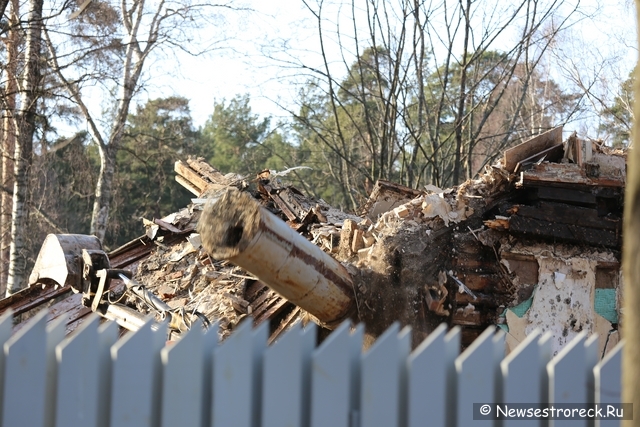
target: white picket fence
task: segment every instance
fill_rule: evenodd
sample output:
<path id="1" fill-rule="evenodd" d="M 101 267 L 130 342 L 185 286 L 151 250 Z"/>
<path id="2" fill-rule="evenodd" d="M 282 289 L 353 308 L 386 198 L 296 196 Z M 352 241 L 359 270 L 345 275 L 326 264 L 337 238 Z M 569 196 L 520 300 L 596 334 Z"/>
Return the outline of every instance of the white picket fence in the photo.
<path id="1" fill-rule="evenodd" d="M 598 364 L 597 340 L 580 335 L 552 359 L 549 335 L 533 334 L 505 359 L 504 354 L 504 333 L 487 330 L 466 351 L 459 355 L 460 333 L 442 325 L 411 353 L 409 330 L 391 326 L 366 353 L 361 352 L 363 328 L 343 325 L 317 348 L 315 326 L 293 328 L 277 342 L 268 347 L 266 324 L 253 330 L 247 321 L 221 345 L 216 333 L 194 328 L 179 342 L 166 346 L 164 326 L 158 329 L 148 323 L 140 330 L 119 339 L 115 323 L 100 325 L 97 317 L 90 318 L 74 335 L 64 338 L 65 325 L 61 319 L 48 325 L 43 311 L 12 337 L 10 313 L 0 318 L 0 338 L 4 351 L 0 353 L 0 412 L 3 427 L 43 426 L 80 427 L 106 426 L 219 427 L 337 427 L 494 426 L 564 425 L 567 421 L 503 421 L 473 420 L 473 403 L 512 402 L 528 403 L 621 402 L 621 344 Z M 568 421 L 573 426 L 621 425 L 619 421 L 579 421 Z"/>

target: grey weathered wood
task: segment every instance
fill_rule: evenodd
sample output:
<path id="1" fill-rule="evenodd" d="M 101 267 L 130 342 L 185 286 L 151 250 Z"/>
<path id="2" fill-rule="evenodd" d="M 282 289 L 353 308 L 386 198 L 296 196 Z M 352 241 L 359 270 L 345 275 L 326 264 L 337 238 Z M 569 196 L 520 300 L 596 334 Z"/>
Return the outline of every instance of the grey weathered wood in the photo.
<path id="1" fill-rule="evenodd" d="M 534 332 L 510 355 L 504 358 L 504 334 L 488 329 L 459 357 L 460 331 L 456 328 L 445 335 L 446 328 L 442 325 L 410 355 L 410 331 L 393 324 L 364 355 L 360 354 L 364 328 L 360 324 L 351 335 L 345 323 L 317 349 L 315 325 L 303 330 L 298 324 L 267 350 L 268 324 L 252 330 L 250 321 L 243 324 L 219 347 L 215 327 L 205 334 L 197 325 L 177 343 L 164 349 L 166 324 L 155 333 L 150 323 L 119 340 L 115 323 L 98 326 L 96 318 L 89 318 L 75 335 L 64 339 L 64 321 L 60 319 L 46 326 L 46 312 L 41 313 L 11 339 L 11 315 L 0 318 L 0 342 L 4 342 L 0 363 L 0 382 L 4 395 L 2 426 L 184 426 L 329 426 L 388 427 L 494 425 L 494 421 L 473 421 L 473 403 L 568 403 L 617 403 L 621 401 L 621 343 L 597 367 L 597 339 L 580 334 L 551 362 L 551 335 Z M 549 425 L 619 425 L 618 421 L 603 420 L 599 422 L 555 420 Z M 505 421 L 501 427 L 547 424 Z"/>
<path id="2" fill-rule="evenodd" d="M 510 354 L 501 362 L 502 385 L 498 401 L 507 405 L 514 403 L 544 403 L 541 399 L 543 394 L 543 378 L 546 373 L 546 365 L 548 361 L 548 356 L 540 344 L 540 330 L 536 329 Z M 537 419 L 529 420 L 503 420 L 503 427 L 515 427 L 542 426 L 544 421 Z"/>
<path id="3" fill-rule="evenodd" d="M 362 356 L 361 369 L 360 408 L 360 427 L 384 426 L 388 427 L 399 426 L 404 420 L 405 416 L 401 413 L 406 405 L 403 401 L 404 392 L 403 388 L 406 365 L 406 361 L 410 348 L 410 332 L 406 329 L 399 334 L 399 324 L 394 322 L 374 344 L 369 351 Z"/>
<path id="4" fill-rule="evenodd" d="M 563 348 L 553 360 L 551 360 L 547 366 L 549 381 L 549 404 L 565 404 L 586 403 L 588 382 L 587 377 L 587 359 L 585 349 L 586 333 L 582 332 Z M 588 423 L 587 420 L 550 420 L 549 426 L 560 426 L 564 425 L 581 426 L 587 427 Z"/>
<path id="5" fill-rule="evenodd" d="M 350 401 L 351 413 L 351 426 L 359 426 L 361 386 L 361 367 L 362 347 L 365 329 L 364 324 L 359 324 L 353 331 L 350 338 L 350 344 L 349 349 L 351 370 L 350 368 L 351 377 L 350 381 L 351 387 Z"/>
<path id="6" fill-rule="evenodd" d="M 185 427 L 200 427 L 202 414 L 201 403 L 203 368 L 203 335 L 201 331 L 202 327 L 200 321 L 196 321 L 193 325 L 191 330 L 185 333 L 179 341 L 163 348 L 160 353 L 162 372 L 162 393 L 160 409 L 160 427 L 166 427 L 178 426 Z"/>
<path id="7" fill-rule="evenodd" d="M 147 321 L 143 327 L 137 331 L 126 335 L 112 346 L 111 353 L 113 363 L 112 378 L 110 421 L 112 426 L 127 427 L 127 426 L 136 427 L 153 426 L 157 416 L 154 411 L 156 393 L 154 387 L 157 381 L 157 376 L 159 361 L 159 340 L 151 328 L 151 321 Z"/>
<path id="8" fill-rule="evenodd" d="M 218 322 L 214 322 L 203 335 L 203 348 L 201 390 L 200 400 L 201 416 L 201 427 L 207 427 L 211 426 L 211 408 L 213 384 L 213 354 L 217 346 L 219 338 L 218 334 L 219 326 Z"/>
<path id="9" fill-rule="evenodd" d="M 0 346 L 4 346 L 4 343 L 11 337 L 13 314 L 13 310 L 10 308 L 0 316 Z M 0 420 L 2 420 L 4 397 L 3 399 L 4 389 L 3 384 L 4 386 L 6 375 L 5 371 L 6 363 L 5 351 L 0 351 Z"/>
<path id="10" fill-rule="evenodd" d="M 619 342 L 603 359 L 594 369 L 595 389 L 595 403 L 600 404 L 608 404 L 606 403 L 618 404 L 622 403 L 622 353 L 623 343 Z M 620 425 L 620 421 L 602 419 L 604 420 L 596 420 L 595 427 L 611 427 Z"/>
<path id="11" fill-rule="evenodd" d="M 260 358 L 266 344 L 266 323 L 258 327 L 257 331 L 252 331 L 250 319 L 245 319 L 235 332 L 220 346 L 215 349 L 213 355 L 213 380 L 212 425 L 216 427 L 232 426 L 243 427 L 254 427 L 254 411 L 259 411 L 259 395 L 255 395 L 260 385 L 260 376 L 256 366 L 256 358 Z M 257 339 L 265 337 L 264 342 Z"/>
<path id="12" fill-rule="evenodd" d="M 486 420 L 473 420 L 473 403 L 479 403 L 494 404 L 496 396 L 494 395 L 497 374 L 500 362 L 504 356 L 504 333 L 500 331 L 496 333 L 494 327 L 489 327 L 456 359 L 455 364 L 458 377 L 456 402 L 458 406 L 456 413 L 456 426 L 492 426 L 494 421 Z"/>
<path id="13" fill-rule="evenodd" d="M 263 372 L 261 422 L 262 427 L 299 426 L 305 425 L 306 412 L 309 387 L 305 388 L 306 376 L 304 369 L 310 359 L 316 332 L 314 324 L 309 324 L 307 331 L 302 330 L 298 323 L 275 343 L 264 352 Z"/>
<path id="14" fill-rule="evenodd" d="M 441 324 L 413 351 L 408 360 L 408 427 L 415 427 L 423 426 L 427 420 L 432 427 L 446 427 L 446 409 L 447 405 L 446 396 L 447 373 L 446 369 L 434 369 L 435 366 L 445 367 L 449 361 L 453 362 L 453 359 L 448 359 L 445 338 L 447 328 L 446 324 Z"/>
<path id="15" fill-rule="evenodd" d="M 503 165 L 506 170 L 513 172 L 515 167 L 518 162 L 527 158 L 556 144 L 562 143 L 562 126 L 561 126 L 536 136 L 520 144 L 505 151 L 504 154 Z"/>
<path id="16" fill-rule="evenodd" d="M 252 367 L 254 375 L 252 390 L 252 403 L 252 416 L 251 420 L 254 427 L 261 426 L 261 421 L 260 416 L 263 403 L 263 398 L 261 394 L 262 390 L 263 368 L 263 359 L 267 346 L 269 334 L 268 322 L 264 322 L 255 329 L 252 333 Z"/>
<path id="17" fill-rule="evenodd" d="M 30 320 L 28 324 L 3 344 L 6 361 L 4 389 L 3 394 L 4 399 L 2 425 L 6 427 L 44 426 L 44 420 L 46 392 L 46 311 L 42 311 Z M 25 402 L 29 402 L 29 407 L 25 408 Z"/>
<path id="18" fill-rule="evenodd" d="M 585 368 L 586 370 L 585 375 L 587 383 L 586 388 L 587 396 L 585 402 L 591 404 L 595 403 L 595 382 L 594 369 L 599 360 L 598 350 L 599 344 L 599 336 L 593 333 L 585 342 Z M 591 421 L 589 425 L 594 425 Z"/>
<path id="19" fill-rule="evenodd" d="M 59 317 L 49 323 L 46 328 L 46 388 L 45 415 L 45 427 L 53 427 L 55 422 L 55 408 L 57 396 L 56 393 L 58 364 L 56 356 L 56 347 L 65 337 L 66 321 L 66 317 Z"/>
<path id="20" fill-rule="evenodd" d="M 447 401 L 445 418 L 446 416 L 447 426 L 455 426 L 458 405 L 456 400 L 457 396 L 458 378 L 455 362 L 460 352 L 461 344 L 461 327 L 455 327 L 449 331 L 445 337 L 445 342 L 447 358 L 447 363 L 444 367 L 446 374 L 447 381 L 446 392 Z"/>
<path id="21" fill-rule="evenodd" d="M 98 392 L 98 427 L 106 427 L 110 425 L 111 392 L 112 386 L 112 367 L 111 348 L 116 342 L 118 338 L 119 326 L 114 322 L 107 322 L 98 327 L 98 358 L 99 364 L 98 381 L 99 385 Z"/>
<path id="22" fill-rule="evenodd" d="M 302 365 L 302 372 L 301 381 L 302 379 L 301 392 L 302 401 L 301 408 L 301 415 L 302 425 L 308 426 L 310 421 L 310 410 L 311 398 L 310 394 L 311 384 L 311 370 L 312 354 L 316 347 L 317 335 L 317 325 L 314 323 L 309 323 L 303 330 L 301 355 Z"/>
<path id="23" fill-rule="evenodd" d="M 98 427 L 98 391 L 100 386 L 99 379 L 99 373 L 101 369 L 99 355 L 98 334 L 99 318 L 95 313 L 85 320 L 73 335 L 64 339 L 56 348 L 56 357 L 58 365 L 58 379 L 56 387 L 56 400 L 55 425 L 61 427 Z"/>
<path id="24" fill-rule="evenodd" d="M 552 344 L 553 336 L 550 332 L 546 332 L 539 339 L 538 343 L 540 351 L 541 359 L 545 363 L 539 367 L 541 374 L 541 393 L 540 402 L 550 402 L 549 393 L 549 376 L 547 367 L 553 356 Z"/>
<path id="25" fill-rule="evenodd" d="M 317 427 L 331 426 L 336 427 L 349 427 L 351 412 L 351 374 L 352 364 L 351 366 L 349 323 L 345 321 L 312 353 L 311 382 L 310 427 Z"/>

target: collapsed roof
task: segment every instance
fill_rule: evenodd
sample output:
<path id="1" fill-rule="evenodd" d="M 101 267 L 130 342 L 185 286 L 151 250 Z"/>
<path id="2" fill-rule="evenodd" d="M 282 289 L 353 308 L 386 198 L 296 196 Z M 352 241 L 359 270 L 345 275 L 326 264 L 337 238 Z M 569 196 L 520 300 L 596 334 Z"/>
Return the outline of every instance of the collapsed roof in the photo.
<path id="1" fill-rule="evenodd" d="M 220 324 L 219 334 L 225 339 L 242 319 L 251 315 L 254 323 L 271 322 L 271 342 L 297 322 L 314 321 L 318 318 L 283 298 L 258 277 L 223 259 L 213 259 L 203 248 L 196 227 L 206 201 L 230 187 L 243 192 L 345 266 L 353 282 L 353 319 L 365 323 L 368 336 L 374 338 L 395 321 L 412 326 L 417 344 L 441 322 L 463 328 L 463 345 L 467 345 L 492 323 L 508 331 L 507 346 L 512 348 L 536 327 L 551 333 L 555 352 L 581 331 L 599 334 L 602 354 L 617 343 L 621 301 L 620 264 L 622 209 L 626 170 L 626 155 L 572 135 L 564 142 L 560 127 L 506 151 L 503 158 L 477 178 L 447 190 L 429 186 L 420 191 L 380 180 L 358 215 L 346 214 L 281 183 L 279 174 L 265 171 L 252 180 L 232 174 L 223 175 L 198 158 L 176 163 L 177 181 L 197 197 L 189 207 L 164 218 L 145 222 L 147 234 L 108 254 L 111 268 L 131 270 L 136 281 L 185 316 L 197 312 Z M 68 287 L 35 278 L 32 286 L 0 302 L 0 312 L 10 308 L 19 314 L 48 305 L 52 318 L 68 316 L 68 332 L 74 330 L 91 310 L 83 304 L 81 294 L 71 294 Z M 150 306 L 115 280 L 107 296 L 113 301 L 120 299 L 142 313 L 151 313 Z"/>

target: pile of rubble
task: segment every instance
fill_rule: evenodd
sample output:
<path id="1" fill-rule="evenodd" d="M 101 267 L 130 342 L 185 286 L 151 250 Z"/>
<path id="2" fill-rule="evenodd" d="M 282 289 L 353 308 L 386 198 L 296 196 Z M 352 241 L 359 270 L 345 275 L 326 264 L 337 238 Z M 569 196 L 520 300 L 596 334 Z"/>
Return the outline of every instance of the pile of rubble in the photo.
<path id="1" fill-rule="evenodd" d="M 270 322 L 271 342 L 295 323 L 315 320 L 315 316 L 288 301 L 256 276 L 223 259 L 214 259 L 204 250 L 196 228 L 206 202 L 231 188 L 249 195 L 260 207 L 285 221 L 288 226 L 343 264 L 352 280 L 354 305 L 353 320 L 365 323 L 368 337 L 374 338 L 395 321 L 412 326 L 414 343 L 418 343 L 441 322 L 463 328 L 463 345 L 467 345 L 490 324 L 508 330 L 508 346 L 513 347 L 536 327 L 552 333 L 555 352 L 581 331 L 600 334 L 603 354 L 617 342 L 621 302 L 620 252 L 622 207 L 626 170 L 625 152 L 615 152 L 573 135 L 563 142 L 560 127 L 506 151 L 503 159 L 479 177 L 447 190 L 428 186 L 422 191 L 380 180 L 358 215 L 346 214 L 281 183 L 281 174 L 265 171 L 252 179 L 231 174 L 223 175 L 198 158 L 176 163 L 177 181 L 197 197 L 188 208 L 164 218 L 145 222 L 147 234 L 109 254 L 112 266 L 131 269 L 136 280 L 190 320 L 197 313 L 220 324 L 220 335 L 226 338 L 241 320 L 250 315 L 255 323 Z M 118 283 L 110 291 L 109 299 L 122 299 L 141 312 L 150 313 L 148 304 L 126 293 Z M 70 315 L 70 331 L 88 311 L 73 308 L 73 295 L 58 303 L 67 308 L 58 311 Z"/>

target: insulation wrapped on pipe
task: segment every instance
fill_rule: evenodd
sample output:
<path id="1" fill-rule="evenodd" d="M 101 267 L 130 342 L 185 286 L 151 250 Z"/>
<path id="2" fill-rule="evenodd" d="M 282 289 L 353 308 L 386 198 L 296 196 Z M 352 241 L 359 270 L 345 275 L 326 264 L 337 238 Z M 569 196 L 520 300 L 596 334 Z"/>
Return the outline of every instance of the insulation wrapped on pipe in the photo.
<path id="1" fill-rule="evenodd" d="M 198 227 L 204 249 L 215 259 L 226 259 L 251 273 L 285 298 L 316 317 L 322 325 L 331 328 L 351 316 L 355 306 L 354 287 L 350 276 L 344 266 L 292 229 L 284 222 L 256 202 L 250 195 L 230 188 L 206 202 Z"/>

